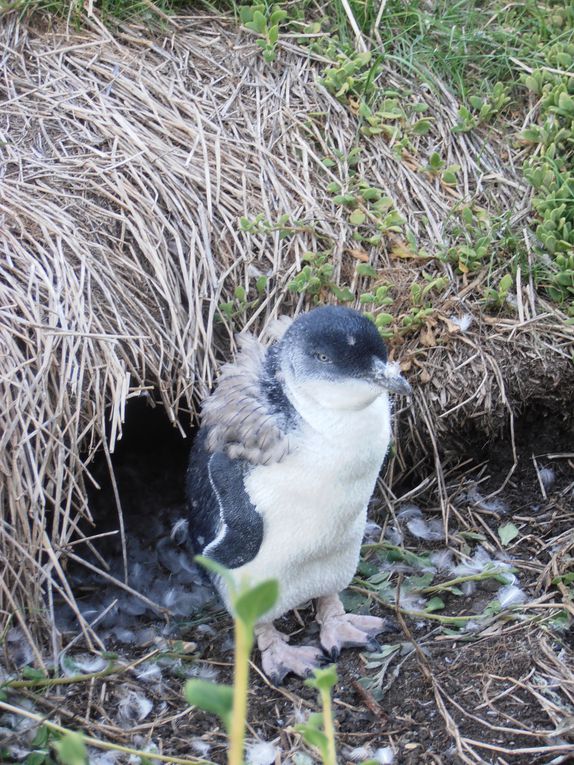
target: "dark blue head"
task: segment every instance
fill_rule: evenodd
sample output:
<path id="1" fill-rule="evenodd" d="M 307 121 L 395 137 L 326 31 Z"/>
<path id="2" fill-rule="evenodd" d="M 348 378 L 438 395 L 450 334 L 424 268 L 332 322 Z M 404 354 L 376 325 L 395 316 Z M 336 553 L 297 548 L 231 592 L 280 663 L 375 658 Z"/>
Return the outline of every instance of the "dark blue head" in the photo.
<path id="1" fill-rule="evenodd" d="M 288 329 L 280 343 L 281 368 L 289 385 L 304 391 L 322 404 L 339 409 L 353 409 L 362 408 L 386 391 L 409 393 L 411 389 L 394 364 L 388 364 L 386 347 L 374 324 L 361 314 L 351 309 L 334 306 L 325 306 L 311 311 L 298 317 Z"/>

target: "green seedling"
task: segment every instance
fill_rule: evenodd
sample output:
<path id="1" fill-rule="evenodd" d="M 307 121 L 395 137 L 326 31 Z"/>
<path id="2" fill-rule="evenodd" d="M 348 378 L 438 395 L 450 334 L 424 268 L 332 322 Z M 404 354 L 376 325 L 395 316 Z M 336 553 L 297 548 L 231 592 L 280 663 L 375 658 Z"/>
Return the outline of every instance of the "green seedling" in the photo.
<path id="1" fill-rule="evenodd" d="M 265 295 L 267 290 L 268 280 L 267 276 L 261 275 L 254 282 L 255 295 L 252 299 L 248 299 L 248 290 L 241 285 L 237 285 L 234 290 L 233 299 L 221 302 L 218 307 L 220 317 L 222 320 L 226 319 L 233 322 L 238 318 L 252 311 L 258 306 Z"/>
<path id="2" fill-rule="evenodd" d="M 485 301 L 488 306 L 500 309 L 506 304 L 508 296 L 513 285 L 513 278 L 511 274 L 506 274 L 501 279 L 497 287 L 493 288 L 487 287 L 484 291 L 484 295 Z"/>
<path id="3" fill-rule="evenodd" d="M 276 580 L 267 580 L 251 587 L 244 585 L 237 587 L 229 571 L 209 558 L 199 556 L 195 559 L 207 569 L 224 580 L 228 589 L 234 620 L 235 649 L 233 686 L 218 684 L 196 679 L 187 682 L 183 691 L 188 703 L 215 714 L 221 718 L 229 737 L 228 765 L 242 765 L 243 761 L 248 702 L 249 659 L 253 645 L 255 624 L 276 602 L 278 595 L 278 584 Z"/>
<path id="4" fill-rule="evenodd" d="M 318 750 L 324 765 L 336 765 L 336 755 L 335 736 L 331 697 L 332 690 L 337 682 L 336 665 L 332 665 L 322 669 L 316 669 L 313 676 L 305 681 L 305 685 L 317 689 L 322 709 L 322 713 L 311 714 L 305 723 L 296 725 L 295 729 L 301 734 L 305 742 Z"/>
<path id="5" fill-rule="evenodd" d="M 334 266 L 331 260 L 331 252 L 306 252 L 302 259 L 305 264 L 299 272 L 288 284 L 288 289 L 299 294 L 308 294 L 312 296 L 315 303 L 319 302 L 324 292 L 330 292 L 341 302 L 348 302 L 354 299 L 354 295 L 348 287 L 340 287 L 333 280 Z"/>
<path id="6" fill-rule="evenodd" d="M 284 239 L 292 234 L 304 232 L 310 233 L 314 233 L 313 229 L 306 225 L 302 221 L 292 220 L 290 214 L 283 214 L 275 221 L 268 220 L 262 212 L 251 219 L 243 215 L 239 220 L 239 227 L 242 232 L 253 234 L 268 235 L 278 231 L 280 239 Z"/>
<path id="7" fill-rule="evenodd" d="M 354 52 L 344 53 L 337 53 L 333 65 L 327 67 L 319 81 L 323 87 L 340 101 L 345 102 L 351 97 L 368 100 L 376 91 L 376 79 L 381 70 L 380 64 L 378 59 L 373 62 L 371 52 Z"/>
<path id="8" fill-rule="evenodd" d="M 269 63 L 276 59 L 276 51 L 279 38 L 280 26 L 283 21 L 288 17 L 288 13 L 277 5 L 270 8 L 266 5 L 254 5 L 250 6 L 244 6 L 239 9 L 240 20 L 245 27 L 260 36 L 256 43 L 261 49 L 264 60 Z"/>

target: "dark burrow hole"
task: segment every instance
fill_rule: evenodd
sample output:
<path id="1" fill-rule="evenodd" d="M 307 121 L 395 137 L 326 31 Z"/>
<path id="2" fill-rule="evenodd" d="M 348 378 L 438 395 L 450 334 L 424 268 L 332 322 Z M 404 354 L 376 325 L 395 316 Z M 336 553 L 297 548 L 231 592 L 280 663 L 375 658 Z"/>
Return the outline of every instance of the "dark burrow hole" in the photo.
<path id="1" fill-rule="evenodd" d="M 179 635 L 183 628 L 216 605 L 213 589 L 204 574 L 193 561 L 194 552 L 189 541 L 185 492 L 185 479 L 194 430 L 182 424 L 186 437 L 170 423 L 162 405 L 151 406 L 146 396 L 128 402 L 122 437 L 111 456 L 113 480 L 104 453 L 99 452 L 89 469 L 99 488 L 87 483 L 89 505 L 95 525 L 83 524 L 82 529 L 86 537 L 95 537 L 90 548 L 86 543 L 73 547 L 74 554 L 90 565 L 84 565 L 74 558 L 68 561 L 67 575 L 82 615 L 104 642 L 146 644 L 158 634 Z M 60 602 L 56 609 L 56 621 L 62 631 L 71 635 L 79 631 L 78 621 L 68 606 Z M 143 595 L 146 601 L 110 580 L 110 576 Z M 122 529 L 116 496 L 116 489 L 121 506 Z M 123 552 L 122 535 L 125 540 L 125 558 Z"/>

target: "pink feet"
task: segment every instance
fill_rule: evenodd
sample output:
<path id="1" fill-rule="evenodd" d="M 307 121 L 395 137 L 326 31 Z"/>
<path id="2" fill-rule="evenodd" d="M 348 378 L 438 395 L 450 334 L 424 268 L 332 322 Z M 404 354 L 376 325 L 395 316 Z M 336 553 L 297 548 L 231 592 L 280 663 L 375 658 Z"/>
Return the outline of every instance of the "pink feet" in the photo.
<path id="1" fill-rule="evenodd" d="M 385 620 L 381 618 L 365 615 L 346 614 L 338 595 L 333 595 L 317 599 L 317 620 L 321 627 L 320 636 L 320 641 L 324 650 L 333 660 L 337 659 L 342 649 L 348 647 L 364 647 L 370 650 L 376 650 L 378 644 L 374 637 L 386 629 Z"/>
<path id="2" fill-rule="evenodd" d="M 280 685 L 287 674 L 293 673 L 301 677 L 307 677 L 312 674 L 313 670 L 325 663 L 324 651 L 332 661 L 337 659 L 342 649 L 348 647 L 361 647 L 376 651 L 378 644 L 374 637 L 387 628 L 385 619 L 366 615 L 346 614 L 337 594 L 317 599 L 316 618 L 320 626 L 320 641 L 323 651 L 311 646 L 288 646 L 288 636 L 278 631 L 272 623 L 256 625 L 255 632 L 258 647 L 261 653 L 262 668 L 267 677 L 276 685 Z"/>
<path id="3" fill-rule="evenodd" d="M 311 675 L 314 669 L 320 667 L 324 662 L 324 655 L 320 649 L 309 646 L 288 646 L 288 636 L 280 632 L 271 624 L 262 624 L 257 626 L 255 631 L 257 642 L 261 655 L 263 671 L 275 685 L 280 685 L 286 675 L 291 672 L 301 677 L 307 677 Z"/>

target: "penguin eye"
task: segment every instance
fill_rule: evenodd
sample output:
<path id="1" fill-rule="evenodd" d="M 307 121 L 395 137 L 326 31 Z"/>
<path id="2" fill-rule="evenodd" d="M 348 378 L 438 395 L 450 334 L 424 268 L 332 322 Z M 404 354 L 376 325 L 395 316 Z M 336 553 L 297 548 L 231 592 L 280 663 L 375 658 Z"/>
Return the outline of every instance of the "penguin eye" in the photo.
<path id="1" fill-rule="evenodd" d="M 316 352 L 312 355 L 321 362 L 326 363 L 331 363 L 331 360 L 327 354 L 320 352 Z"/>

